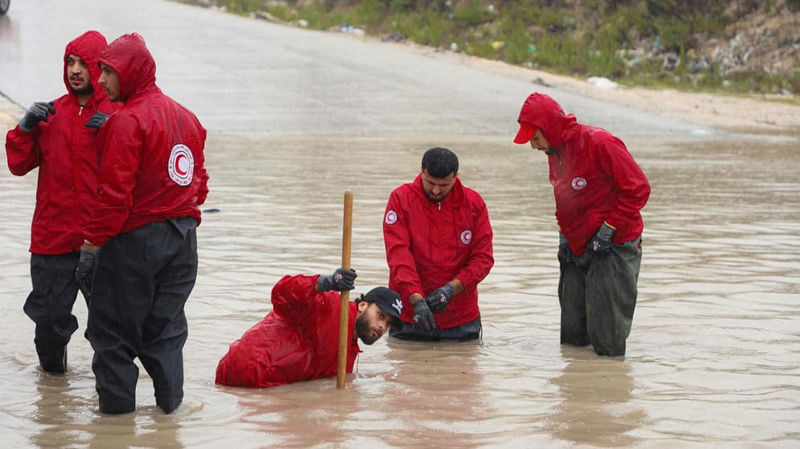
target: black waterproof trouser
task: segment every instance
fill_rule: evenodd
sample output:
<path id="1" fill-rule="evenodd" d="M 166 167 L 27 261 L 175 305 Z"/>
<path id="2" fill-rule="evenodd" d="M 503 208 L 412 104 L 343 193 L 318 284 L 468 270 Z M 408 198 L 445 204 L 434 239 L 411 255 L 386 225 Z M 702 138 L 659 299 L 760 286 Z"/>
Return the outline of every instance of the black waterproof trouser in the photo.
<path id="1" fill-rule="evenodd" d="M 34 341 L 41 367 L 47 372 L 64 373 L 66 369 L 66 347 L 72 335 L 78 328 L 77 318 L 72 314 L 72 308 L 77 297 L 78 285 L 74 275 L 79 258 L 79 251 L 60 255 L 50 255 L 32 254 L 30 266 L 32 289 L 22 309 L 36 324 Z"/>
<path id="2" fill-rule="evenodd" d="M 580 257 L 574 256 L 570 262 L 561 265 L 561 272 L 558 291 L 561 310 L 561 343 L 582 346 L 591 344 L 598 355 L 619 356 L 624 355 L 626 350 L 626 340 L 630 333 L 637 296 L 637 284 L 642 255 L 641 244 L 641 237 L 622 244 L 613 244 L 609 253 L 595 253 L 588 251 Z"/>
<path id="3" fill-rule="evenodd" d="M 112 238 L 102 247 L 98 256 L 89 311 L 86 336 L 94 350 L 92 368 L 95 376 L 101 411 L 105 413 L 125 413 L 135 410 L 135 390 L 138 377 L 138 369 L 133 360 L 137 356 L 153 381 L 157 405 L 167 413 L 171 412 L 181 403 L 183 396 L 183 363 L 182 350 L 188 334 L 188 326 L 184 311 L 184 305 L 195 283 L 197 271 L 196 220 L 189 217 L 153 223 Z"/>
<path id="4" fill-rule="evenodd" d="M 438 328 L 432 332 L 428 332 L 414 327 L 413 323 L 403 323 L 401 328 L 390 327 L 389 335 L 392 337 L 406 340 L 427 341 L 452 340 L 459 341 L 467 341 L 479 339 L 481 336 L 482 327 L 480 318 L 454 327 L 443 329 Z"/>

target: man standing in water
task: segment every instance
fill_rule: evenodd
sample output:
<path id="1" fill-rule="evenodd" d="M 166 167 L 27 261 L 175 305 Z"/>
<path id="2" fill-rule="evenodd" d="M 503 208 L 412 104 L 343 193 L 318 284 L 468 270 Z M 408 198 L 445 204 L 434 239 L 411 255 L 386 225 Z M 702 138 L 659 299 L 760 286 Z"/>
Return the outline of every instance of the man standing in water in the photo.
<path id="1" fill-rule="evenodd" d="M 96 207 L 84 231 L 85 238 L 76 275 L 83 287 L 91 295 L 86 336 L 95 351 L 92 366 L 95 375 L 101 413 L 126 413 L 134 410 L 138 369 L 133 360 L 137 356 L 153 380 L 157 405 L 168 414 L 178 407 L 183 397 L 183 365 L 182 350 L 189 330 L 183 308 L 195 283 L 198 266 L 196 232 L 201 216 L 198 206 L 204 202 L 208 192 L 203 150 L 207 133 L 194 114 L 161 92 L 155 83 L 156 64 L 140 35 L 134 33 L 121 36 L 104 49 L 99 58 L 102 74 L 99 81 L 112 101 L 123 102 L 123 107 L 108 119 L 101 130 L 103 147 Z"/>
<path id="2" fill-rule="evenodd" d="M 24 311 L 35 323 L 35 344 L 41 368 L 49 373 L 64 373 L 67 368 L 67 345 L 79 324 L 72 311 L 79 287 L 74 276 L 82 240 L 81 231 L 93 209 L 97 183 L 99 143 L 97 133 L 105 118 L 116 109 L 109 100 L 104 90 L 97 85 L 100 69 L 97 62 L 100 51 L 107 46 L 105 37 L 97 31 L 88 31 L 70 42 L 65 48 L 63 77 L 68 93 L 53 101 L 34 103 L 16 127 L 6 134 L 6 150 L 9 169 L 14 175 L 21 176 L 38 167 L 37 196 L 31 231 L 31 272 L 32 290 L 24 304 Z"/>
<path id="3" fill-rule="evenodd" d="M 524 101 L 518 120 L 520 128 L 513 142 L 520 144 L 530 143 L 531 147 L 544 152 L 548 157 L 551 183 L 554 189 L 557 219 L 560 230 L 558 257 L 560 263 L 559 298 L 561 309 L 561 343 L 582 346 L 591 344 L 598 355 L 620 356 L 625 354 L 637 297 L 637 285 L 642 253 L 642 238 L 643 222 L 640 212 L 649 198 L 650 186 L 645 176 L 621 140 L 602 129 L 580 124 L 572 114 L 566 115 L 558 103 L 546 95 L 534 92 Z"/>
<path id="4" fill-rule="evenodd" d="M 477 286 L 488 274 L 493 265 L 492 230 L 485 203 L 477 192 L 463 185 L 457 175 L 459 164 L 457 156 L 447 148 L 435 147 L 426 151 L 422 158 L 421 169 L 415 180 L 400 186 L 391 193 L 385 212 L 383 227 L 386 256 L 390 271 L 390 288 L 399 292 L 404 302 L 403 325 L 390 330 L 390 336 L 401 339 L 434 341 L 442 339 L 464 341 L 481 338 L 481 326 Z"/>
<path id="5" fill-rule="evenodd" d="M 338 363 L 339 319 L 340 295 L 334 292 L 353 290 L 356 271 L 340 269 L 327 276 L 286 275 L 273 288 L 271 298 L 273 310 L 230 346 L 228 353 L 220 360 L 216 373 L 216 383 L 221 385 L 247 387 L 267 387 L 327 377 L 336 376 Z M 349 304 L 347 361 L 346 372 L 351 373 L 360 349 L 357 342 L 358 337 L 368 346 L 378 340 L 388 328 L 398 325 L 402 304 L 397 293 L 385 287 L 376 287 Z"/>

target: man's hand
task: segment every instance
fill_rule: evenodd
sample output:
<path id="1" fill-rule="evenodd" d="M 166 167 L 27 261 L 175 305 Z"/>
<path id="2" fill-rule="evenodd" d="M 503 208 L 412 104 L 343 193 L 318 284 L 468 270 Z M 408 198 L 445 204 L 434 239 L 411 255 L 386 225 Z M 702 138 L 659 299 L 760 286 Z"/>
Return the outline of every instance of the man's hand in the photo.
<path id="1" fill-rule="evenodd" d="M 454 288 L 448 283 L 432 292 L 425 300 L 430 310 L 434 313 L 441 313 L 447 308 L 449 301 L 455 294 Z"/>
<path id="2" fill-rule="evenodd" d="M 559 236 L 558 259 L 561 265 L 566 264 L 573 260 L 573 254 L 566 238 L 560 231 Z"/>
<path id="3" fill-rule="evenodd" d="M 420 299 L 413 303 L 414 312 L 413 317 L 414 327 L 423 329 L 426 332 L 432 332 L 436 327 L 436 323 L 432 313 L 425 299 Z"/>
<path id="4" fill-rule="evenodd" d="M 109 115 L 104 113 L 100 111 L 96 111 L 83 126 L 99 129 L 104 123 L 108 119 Z"/>
<path id="5" fill-rule="evenodd" d="M 612 244 L 611 240 L 616 229 L 604 222 L 592 239 L 590 241 L 588 245 L 588 249 L 596 253 L 607 253 L 610 251 Z"/>
<path id="6" fill-rule="evenodd" d="M 39 121 L 47 121 L 49 115 L 56 113 L 52 102 L 36 102 L 29 108 L 19 123 L 20 129 L 25 132 L 30 132 Z"/>
<path id="7" fill-rule="evenodd" d="M 319 276 L 317 283 L 317 292 L 323 292 L 333 290 L 339 291 L 352 290 L 354 287 L 354 282 L 357 276 L 355 270 L 349 269 L 338 268 L 333 274 L 324 276 Z"/>
<path id="8" fill-rule="evenodd" d="M 97 255 L 99 251 L 99 247 L 91 245 L 85 243 L 81 248 L 79 261 L 76 268 L 75 276 L 82 294 L 87 301 L 91 298 L 93 283 L 95 267 Z"/>

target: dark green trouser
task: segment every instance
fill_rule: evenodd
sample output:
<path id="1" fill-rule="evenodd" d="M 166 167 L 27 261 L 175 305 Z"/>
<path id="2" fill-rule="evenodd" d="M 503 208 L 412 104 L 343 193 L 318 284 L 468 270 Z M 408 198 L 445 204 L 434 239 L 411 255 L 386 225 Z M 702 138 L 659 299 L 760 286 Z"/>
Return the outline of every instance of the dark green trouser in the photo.
<path id="1" fill-rule="evenodd" d="M 630 333 L 637 295 L 637 283 L 641 260 L 641 236 L 633 241 L 612 245 L 611 251 L 607 254 L 587 252 L 583 255 L 566 264 L 562 264 L 559 285 L 559 300 L 561 308 L 561 343 L 582 346 L 591 344 L 598 355 L 618 356 L 626 353 L 626 339 Z"/>

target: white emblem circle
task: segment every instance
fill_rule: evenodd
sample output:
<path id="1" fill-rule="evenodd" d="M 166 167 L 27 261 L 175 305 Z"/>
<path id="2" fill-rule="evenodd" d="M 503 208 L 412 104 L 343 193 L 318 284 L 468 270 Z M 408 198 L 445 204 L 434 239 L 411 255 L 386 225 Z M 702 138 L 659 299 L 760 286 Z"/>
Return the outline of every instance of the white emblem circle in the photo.
<path id="1" fill-rule="evenodd" d="M 461 242 L 465 245 L 469 245 L 471 241 L 472 237 L 472 233 L 471 230 L 466 230 L 461 233 L 460 238 Z"/>
<path id="2" fill-rule="evenodd" d="M 578 191 L 582 190 L 587 187 L 587 182 L 585 178 L 581 177 L 576 177 L 571 180 L 571 185 L 574 190 Z"/>
<path id="3" fill-rule="evenodd" d="M 168 164 L 168 173 L 171 179 L 177 184 L 181 186 L 186 186 L 192 183 L 194 164 L 193 155 L 190 149 L 185 144 L 177 144 L 172 148 Z"/>
<path id="4" fill-rule="evenodd" d="M 393 225 L 397 221 L 398 217 L 396 212 L 393 210 L 389 210 L 386 214 L 385 219 L 385 223 L 389 225 Z"/>

